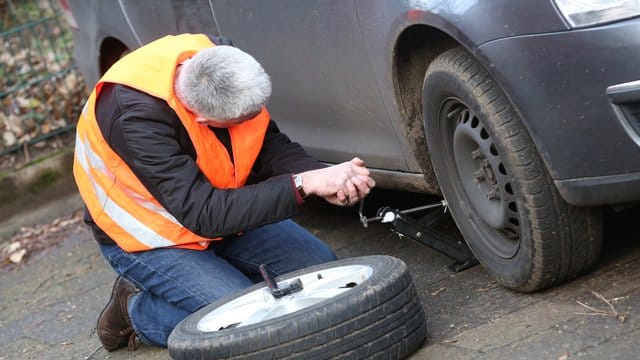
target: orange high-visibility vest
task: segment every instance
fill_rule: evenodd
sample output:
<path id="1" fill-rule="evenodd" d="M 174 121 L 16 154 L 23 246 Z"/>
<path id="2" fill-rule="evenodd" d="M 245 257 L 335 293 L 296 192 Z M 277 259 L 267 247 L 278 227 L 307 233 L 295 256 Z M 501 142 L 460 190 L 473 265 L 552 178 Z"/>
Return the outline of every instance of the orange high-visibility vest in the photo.
<path id="1" fill-rule="evenodd" d="M 195 115 L 183 107 L 176 97 L 174 91 L 174 79 L 177 66 L 199 50 L 215 46 L 205 35 L 184 34 L 176 36 L 167 36 L 146 45 L 125 56 L 111 67 L 94 88 L 78 121 L 73 172 L 80 194 L 95 223 L 125 251 L 132 252 L 171 246 L 192 249 L 206 249 L 212 239 L 199 236 L 182 226 L 149 192 L 126 164 L 110 147 L 104 138 L 95 117 L 95 104 L 104 83 L 114 83 L 123 84 L 164 100 L 176 113 L 186 129 L 195 149 L 197 157 L 196 164 L 215 188 L 236 188 L 244 185 L 262 146 L 270 117 L 265 109 L 254 118 L 229 128 L 233 157 L 233 163 L 226 148 L 209 128 L 196 122 Z"/>

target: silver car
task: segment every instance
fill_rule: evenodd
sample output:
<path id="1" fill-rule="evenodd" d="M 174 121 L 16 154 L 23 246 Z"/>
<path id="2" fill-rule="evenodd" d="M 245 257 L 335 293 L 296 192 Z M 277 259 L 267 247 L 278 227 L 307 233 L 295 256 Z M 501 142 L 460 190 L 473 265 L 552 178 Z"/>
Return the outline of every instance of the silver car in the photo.
<path id="1" fill-rule="evenodd" d="M 90 84 L 124 54 L 163 35 L 190 32 L 225 36 L 258 59 L 272 77 L 274 90 L 269 106 L 271 115 L 289 136 L 304 145 L 309 152 L 329 164 L 343 161 L 355 154 L 366 160 L 380 186 L 442 195 L 469 247 L 485 268 L 504 286 L 521 291 L 533 291 L 573 278 L 588 269 L 598 258 L 602 241 L 602 206 L 640 201 L 640 5 L 639 0 L 322 0 L 192 0 L 121 1 L 71 0 L 66 13 L 75 26 L 75 60 Z"/>

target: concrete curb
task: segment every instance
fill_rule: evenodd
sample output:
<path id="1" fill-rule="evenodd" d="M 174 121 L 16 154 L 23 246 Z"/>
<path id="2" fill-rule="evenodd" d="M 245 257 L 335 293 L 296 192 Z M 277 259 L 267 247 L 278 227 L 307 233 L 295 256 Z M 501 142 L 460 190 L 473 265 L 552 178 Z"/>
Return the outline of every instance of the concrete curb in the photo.
<path id="1" fill-rule="evenodd" d="M 8 240 L 17 231 L 22 227 L 33 226 L 39 224 L 48 223 L 59 217 L 66 216 L 83 206 L 79 196 L 73 178 L 72 170 L 73 156 L 73 147 L 66 147 L 53 153 L 45 155 L 30 162 L 21 168 L 0 173 L 0 243 Z"/>

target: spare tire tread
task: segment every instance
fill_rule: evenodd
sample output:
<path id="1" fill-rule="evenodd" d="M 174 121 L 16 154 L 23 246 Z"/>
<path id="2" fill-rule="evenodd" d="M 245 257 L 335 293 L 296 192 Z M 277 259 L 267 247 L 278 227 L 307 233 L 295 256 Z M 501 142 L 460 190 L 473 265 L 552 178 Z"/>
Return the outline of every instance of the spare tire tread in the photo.
<path id="1" fill-rule="evenodd" d="M 312 359 L 317 355 L 311 352 L 316 351 L 323 355 L 321 358 L 326 354 L 335 357 L 347 352 L 355 347 L 355 351 L 359 351 L 361 347 L 374 344 L 381 345 L 378 342 L 386 336 L 397 335 L 403 335 L 405 329 L 404 325 L 408 325 L 413 330 L 424 322 L 424 318 L 419 299 L 411 293 L 415 293 L 415 289 L 408 288 L 393 301 L 398 300 L 399 304 L 390 309 L 386 309 L 390 303 L 385 303 L 366 314 L 366 320 L 375 320 L 370 322 L 364 323 L 365 327 L 361 327 L 356 321 L 345 321 L 340 324 L 349 335 L 330 340 L 305 351 L 305 355 Z M 413 320 L 417 320 L 418 324 L 412 327 L 408 324 Z M 327 329 L 323 334 L 330 334 L 331 329 Z M 407 302 L 404 301 L 405 295 L 409 297 Z M 387 347 L 382 345 L 381 349 Z"/>

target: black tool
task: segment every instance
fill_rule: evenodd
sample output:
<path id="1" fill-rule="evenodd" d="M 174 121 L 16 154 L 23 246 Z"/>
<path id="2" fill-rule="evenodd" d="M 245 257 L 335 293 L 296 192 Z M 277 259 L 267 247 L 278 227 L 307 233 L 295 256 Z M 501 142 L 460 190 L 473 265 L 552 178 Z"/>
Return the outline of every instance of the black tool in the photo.
<path id="1" fill-rule="evenodd" d="M 383 207 L 378 210 L 377 216 L 369 218 L 363 215 L 364 205 L 364 200 L 362 200 L 359 207 L 359 218 L 364 227 L 368 227 L 368 223 L 372 221 L 379 221 L 390 224 L 393 232 L 428 246 L 433 249 L 455 260 L 455 262 L 448 267 L 451 271 L 459 272 L 478 264 L 477 260 L 465 243 L 461 240 L 455 239 L 447 234 L 436 229 L 435 226 L 448 214 L 446 201 L 443 200 L 438 203 L 430 204 L 401 211 L 390 207 Z M 419 220 L 411 218 L 406 214 L 429 210 L 436 209 Z"/>

